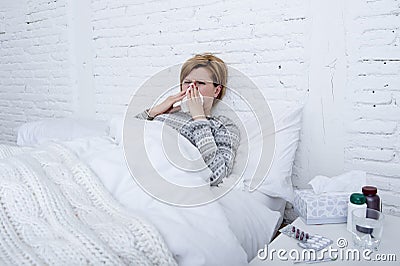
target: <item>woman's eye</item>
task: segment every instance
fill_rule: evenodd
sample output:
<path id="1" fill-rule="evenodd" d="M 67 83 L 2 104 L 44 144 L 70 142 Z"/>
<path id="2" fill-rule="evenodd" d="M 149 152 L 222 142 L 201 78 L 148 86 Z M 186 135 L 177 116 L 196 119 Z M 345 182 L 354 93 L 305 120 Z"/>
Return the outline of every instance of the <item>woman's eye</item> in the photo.
<path id="1" fill-rule="evenodd" d="M 205 82 L 203 82 L 199 81 L 198 84 L 201 85 L 205 85 Z"/>
<path id="2" fill-rule="evenodd" d="M 183 83 L 184 85 L 188 85 L 192 82 L 188 81 L 184 81 Z"/>

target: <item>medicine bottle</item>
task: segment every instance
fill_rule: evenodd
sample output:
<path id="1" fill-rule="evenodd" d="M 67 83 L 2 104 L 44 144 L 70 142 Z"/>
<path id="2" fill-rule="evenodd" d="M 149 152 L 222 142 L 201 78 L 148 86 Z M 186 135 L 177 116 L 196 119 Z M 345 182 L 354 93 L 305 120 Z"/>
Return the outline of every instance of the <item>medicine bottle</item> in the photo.
<path id="1" fill-rule="evenodd" d="M 377 194 L 377 188 L 373 186 L 366 186 L 362 187 L 362 192 L 364 195 L 366 199 L 367 208 L 374 209 L 378 211 L 381 211 L 381 203 L 380 198 Z"/>
<path id="2" fill-rule="evenodd" d="M 367 208 L 370 209 L 374 209 L 378 211 L 381 211 L 381 202 L 380 198 L 377 194 L 377 188 L 373 186 L 364 186 L 363 188 L 362 186 L 362 191 L 366 199 Z M 367 210 L 366 218 L 378 219 L 379 218 L 374 216 L 376 216 L 376 213 L 370 212 Z"/>
<path id="3" fill-rule="evenodd" d="M 352 232 L 352 211 L 355 209 L 361 208 L 366 209 L 367 207 L 366 203 L 366 199 L 364 195 L 360 193 L 355 193 L 351 194 L 348 204 L 347 221 L 347 230 L 351 232 Z"/>

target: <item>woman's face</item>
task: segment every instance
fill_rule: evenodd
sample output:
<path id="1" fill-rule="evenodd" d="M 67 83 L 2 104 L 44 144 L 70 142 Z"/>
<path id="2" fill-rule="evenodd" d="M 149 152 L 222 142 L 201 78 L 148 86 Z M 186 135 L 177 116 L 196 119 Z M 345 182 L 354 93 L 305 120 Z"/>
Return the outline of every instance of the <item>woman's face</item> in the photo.
<path id="1" fill-rule="evenodd" d="M 187 90 L 191 83 L 194 83 L 196 87 L 198 87 L 201 94 L 204 96 L 212 98 L 217 97 L 221 89 L 221 86 L 214 86 L 211 76 L 211 74 L 207 69 L 203 67 L 199 67 L 199 68 L 194 69 L 189 73 L 187 77 L 185 77 L 182 83 L 182 90 Z"/>

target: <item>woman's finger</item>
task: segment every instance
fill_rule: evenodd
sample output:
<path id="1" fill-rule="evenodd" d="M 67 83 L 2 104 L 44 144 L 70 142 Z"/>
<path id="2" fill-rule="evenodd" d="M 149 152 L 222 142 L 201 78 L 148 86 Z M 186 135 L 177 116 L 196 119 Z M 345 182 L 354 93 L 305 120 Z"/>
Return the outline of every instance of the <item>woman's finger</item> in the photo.
<path id="1" fill-rule="evenodd" d="M 171 103 L 173 104 L 181 100 L 186 96 L 186 92 L 184 91 L 182 92 L 181 92 L 172 96 L 169 98 Z"/>
<path id="2" fill-rule="evenodd" d="M 188 98 L 191 99 L 192 99 L 193 95 L 193 86 L 190 86 L 188 93 Z"/>
<path id="3" fill-rule="evenodd" d="M 177 98 L 176 98 L 175 102 L 177 102 L 183 99 L 186 95 L 184 94 L 182 95 Z"/>
<path id="4" fill-rule="evenodd" d="M 198 87 L 195 87 L 194 92 L 196 98 L 199 97 L 200 97 L 199 92 L 199 91 Z"/>
<path id="5" fill-rule="evenodd" d="M 181 91 L 173 96 L 176 98 L 179 98 L 186 95 L 186 91 L 184 90 L 182 91 Z"/>

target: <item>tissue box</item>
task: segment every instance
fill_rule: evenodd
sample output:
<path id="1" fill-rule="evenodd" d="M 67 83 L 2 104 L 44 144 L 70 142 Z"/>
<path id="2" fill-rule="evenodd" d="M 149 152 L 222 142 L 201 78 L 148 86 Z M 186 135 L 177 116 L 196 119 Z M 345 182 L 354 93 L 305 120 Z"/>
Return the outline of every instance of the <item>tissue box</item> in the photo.
<path id="1" fill-rule="evenodd" d="M 329 192 L 316 195 L 312 189 L 294 189 L 294 200 L 293 205 L 295 210 L 302 218 L 306 224 L 316 224 L 339 223 L 346 223 L 347 219 L 347 206 L 351 193 L 347 192 Z"/>

